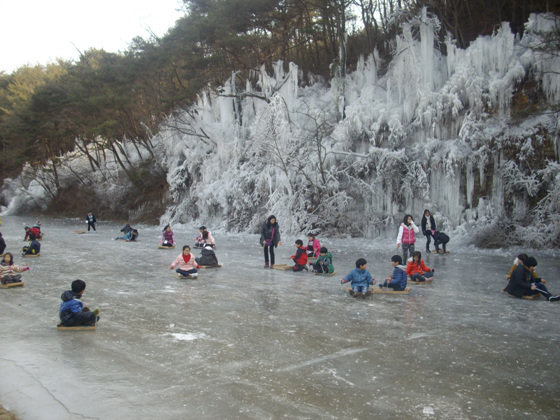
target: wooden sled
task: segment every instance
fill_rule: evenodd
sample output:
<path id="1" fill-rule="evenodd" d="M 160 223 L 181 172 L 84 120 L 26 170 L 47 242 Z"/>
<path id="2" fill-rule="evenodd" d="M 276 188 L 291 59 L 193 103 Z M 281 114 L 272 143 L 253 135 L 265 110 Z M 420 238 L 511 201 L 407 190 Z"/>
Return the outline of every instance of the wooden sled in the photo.
<path id="1" fill-rule="evenodd" d="M 276 264 L 272 266 L 272 268 L 280 270 L 293 270 L 293 267 L 295 266 L 291 266 L 286 264 Z"/>
<path id="2" fill-rule="evenodd" d="M 537 293 L 539 294 L 531 295 L 523 295 L 522 298 L 523 299 L 531 300 L 538 299 L 541 297 L 541 293 Z M 517 297 L 506 292 L 507 295 L 512 298 L 517 298 Z"/>
<path id="3" fill-rule="evenodd" d="M 42 254 L 40 253 L 36 254 L 26 254 L 21 256 L 25 258 L 32 257 L 38 257 Z"/>
<path id="4" fill-rule="evenodd" d="M 175 273 L 174 276 L 175 277 L 182 280 L 191 279 L 195 280 L 194 279 L 198 278 L 198 276 L 194 277 L 190 275 L 186 276 Z"/>
<path id="5" fill-rule="evenodd" d="M 58 324 L 57 326 L 57 330 L 62 331 L 93 331 L 97 328 L 95 324 L 90 326 L 72 326 L 68 327 L 61 325 L 63 324 Z"/>
<path id="6" fill-rule="evenodd" d="M 397 294 L 406 295 L 410 294 L 410 288 L 406 286 L 405 290 L 401 291 L 396 291 L 390 288 L 386 287 L 381 288 L 379 287 L 373 287 L 373 293 L 376 294 Z"/>
<path id="7" fill-rule="evenodd" d="M 314 275 L 323 276 L 333 276 L 338 272 L 334 271 L 331 273 L 316 273 L 318 272 L 313 273 Z"/>
<path id="8" fill-rule="evenodd" d="M 85 234 L 86 232 L 87 231 L 83 231 L 75 230 L 74 233 L 77 234 Z"/>
<path id="9" fill-rule="evenodd" d="M 200 268 L 208 269 L 209 268 L 218 268 L 222 267 L 222 264 L 218 264 L 217 266 L 211 266 L 205 265 L 201 265 Z"/>
<path id="10" fill-rule="evenodd" d="M 21 282 L 17 282 L 5 284 L 0 284 L 0 288 L 9 288 L 18 287 L 22 287 L 24 286 L 24 282 L 22 280 Z"/>
<path id="11" fill-rule="evenodd" d="M 174 245 L 170 247 L 166 246 L 160 246 L 162 245 L 158 246 L 158 249 L 174 249 L 175 247 L 175 245 Z"/>
<path id="12" fill-rule="evenodd" d="M 434 250 L 435 251 L 432 251 L 433 254 L 441 254 L 441 255 L 450 254 L 450 251 L 446 251 L 445 254 L 442 252 L 444 251 L 440 251 L 439 253 L 438 252 Z"/>

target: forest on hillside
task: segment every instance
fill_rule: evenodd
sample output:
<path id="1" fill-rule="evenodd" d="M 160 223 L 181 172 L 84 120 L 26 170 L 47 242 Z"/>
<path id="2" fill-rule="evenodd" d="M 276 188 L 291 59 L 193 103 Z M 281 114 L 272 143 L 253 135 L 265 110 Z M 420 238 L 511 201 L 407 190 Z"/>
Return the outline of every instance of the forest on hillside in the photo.
<path id="1" fill-rule="evenodd" d="M 230 231 L 255 232 L 269 213 L 279 216 L 285 233 L 314 232 L 324 235 L 347 235 L 368 238 L 391 235 L 406 212 L 419 217 L 425 208 L 432 209 L 440 228 L 461 235 L 480 246 L 499 247 L 510 244 L 558 248 L 560 243 L 560 19 L 558 1 L 398 0 L 287 2 L 284 1 L 185 1 L 185 15 L 162 38 L 134 39 L 126 52 L 115 54 L 97 50 L 85 51 L 78 61 L 21 68 L 9 75 L 0 74 L 0 171 L 0 209 L 3 214 L 33 214 L 80 217 L 93 208 L 99 218 L 166 225 L 196 222 Z"/>
<path id="2" fill-rule="evenodd" d="M 354 69 L 359 59 L 376 51 L 380 60 L 380 70 L 389 61 L 395 37 L 404 22 L 424 7 L 441 22 L 439 45 L 444 49 L 443 39 L 449 32 L 460 48 L 465 48 L 480 35 L 492 34 L 503 20 L 509 22 L 513 33 L 521 35 L 528 16 L 535 12 L 560 13 L 560 0 L 288 0 L 184 0 L 186 14 L 162 38 L 133 38 L 127 51 L 118 54 L 92 49 L 84 52 L 77 62 L 59 60 L 42 66 L 22 67 L 10 74 L 0 73 L 0 180 L 18 175 L 25 163 L 37 168 L 50 161 L 55 180 L 58 156 L 75 149 L 88 154 L 91 146 L 105 154 L 113 154 L 140 194 L 146 193 L 153 185 L 145 185 L 142 169 L 120 159 L 122 140 L 132 141 L 139 148 L 151 150 L 150 140 L 159 126 L 169 115 L 194 103 L 203 88 L 220 88 L 235 73 L 236 95 L 241 99 L 245 94 L 244 83 L 253 71 L 264 66 L 271 71 L 274 62 L 295 63 L 302 74 L 300 81 L 303 85 L 322 79 L 328 81 L 334 76 L 342 77 Z M 558 50 L 558 38 L 544 47 Z M 99 164 L 98 159 L 90 154 L 92 168 Z"/>

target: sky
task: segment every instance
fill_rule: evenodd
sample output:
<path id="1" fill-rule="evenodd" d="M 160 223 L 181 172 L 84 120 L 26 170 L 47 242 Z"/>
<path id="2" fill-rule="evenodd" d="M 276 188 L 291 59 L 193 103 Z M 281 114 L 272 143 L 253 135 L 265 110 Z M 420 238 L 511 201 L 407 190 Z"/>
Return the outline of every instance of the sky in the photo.
<path id="1" fill-rule="evenodd" d="M 182 15 L 182 0 L 98 0 L 94 2 L 82 0 L 0 0 L 0 70 L 9 73 L 24 65 L 46 64 L 59 58 L 68 59 L 78 59 L 80 53 L 92 48 L 103 49 L 108 52 L 125 51 L 133 37 L 149 38 L 152 32 L 161 37 Z"/>

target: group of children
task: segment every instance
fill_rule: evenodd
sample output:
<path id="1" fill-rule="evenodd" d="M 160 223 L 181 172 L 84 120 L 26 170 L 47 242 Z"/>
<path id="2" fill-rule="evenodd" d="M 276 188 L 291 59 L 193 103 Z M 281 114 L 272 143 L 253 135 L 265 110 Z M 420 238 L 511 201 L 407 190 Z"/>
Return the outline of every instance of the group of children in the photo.
<path id="1" fill-rule="evenodd" d="M 430 282 L 433 278 L 435 269 L 427 267 L 420 252 L 414 250 L 415 234 L 419 231 L 413 220 L 411 215 L 406 215 L 399 229 L 397 248 L 402 246 L 404 261 L 408 263 L 403 266 L 403 258 L 399 255 L 392 255 L 393 274 L 378 286 L 396 291 L 404 291 L 407 286 L 407 279 L 417 282 Z M 540 293 L 550 301 L 560 301 L 560 296 L 553 296 L 545 286 L 546 281 L 538 277 L 535 271 L 537 264 L 536 259 L 520 253 L 507 277 L 508 283 L 504 291 L 515 297 L 533 296 Z M 200 234 L 195 240 L 195 248 L 203 248 L 200 257 L 195 257 L 191 252 L 191 247 L 185 244 L 181 254 L 170 264 L 170 269 L 185 277 L 196 277 L 201 266 L 218 266 L 218 261 L 214 251 L 215 240 L 205 226 L 200 226 Z M 91 311 L 80 300 L 87 285 L 82 279 L 72 281 L 71 288 L 62 293 L 59 311 L 60 321 L 63 326 L 82 326 L 94 325 L 99 319 L 99 310 Z M 294 262 L 293 271 L 309 270 L 308 265 L 312 266 L 312 272 L 327 274 L 335 273 L 331 254 L 326 247 L 322 247 L 315 235 L 310 233 L 306 247 L 300 239 L 295 241 L 296 253 L 290 257 Z M 367 262 L 363 257 L 355 262 L 356 267 L 341 280 L 342 284 L 351 283 L 350 294 L 356 298 L 369 296 L 372 292 L 370 286 L 377 284 L 367 269 Z M 281 245 L 280 234 L 275 216 L 270 216 L 263 225 L 260 241 L 265 249 L 265 267 L 272 267 L 274 263 L 274 247 Z M 6 253 L 0 264 L 0 279 L 3 285 L 21 281 L 21 273 L 30 269 L 28 265 L 21 267 L 14 264 L 12 253 Z M 435 230 L 435 222 L 427 209 L 422 217 L 422 229 L 427 239 L 426 249 L 429 253 L 430 239 L 435 239 L 436 252 L 439 251 L 438 245 L 442 245 L 445 253 L 445 245 L 449 239 L 446 234 L 444 238 L 436 234 L 443 234 Z M 30 238 L 30 253 L 40 252 L 40 245 L 37 240 L 40 235 L 40 226 L 25 227 L 25 239 Z M 160 245 L 173 248 L 176 243 L 170 226 L 166 225 L 163 230 Z M 121 231 L 125 233 L 124 237 L 117 239 L 134 240 L 138 237 L 138 231 L 127 224 Z M 95 229 L 95 217 L 88 212 L 88 227 Z M 7 246 L 0 232 L 0 255 Z M 408 252 L 413 256 L 407 262 Z M 308 263 L 310 257 L 317 261 Z"/>
<path id="2" fill-rule="evenodd" d="M 308 242 L 307 246 L 304 246 L 303 241 L 299 239 L 295 241 L 296 250 L 296 254 L 289 257 L 294 261 L 293 271 L 300 271 L 304 270 L 309 271 L 308 265 L 312 267 L 311 272 L 322 274 L 334 274 L 334 269 L 332 256 L 326 247 L 322 247 L 314 234 L 310 233 L 308 236 Z M 308 262 L 310 259 L 315 259 L 315 262 Z"/>
<path id="3" fill-rule="evenodd" d="M 439 253 L 447 254 L 446 245 L 449 241 L 449 236 L 442 232 L 436 230 L 435 220 L 428 209 L 425 209 L 421 222 L 422 232 L 426 238 L 426 252 L 430 253 L 430 245 L 431 239 L 434 239 L 435 252 Z M 416 239 L 415 234 L 419 233 L 419 229 L 414 223 L 412 215 L 406 214 L 403 219 L 403 222 L 400 224 L 396 244 L 397 248 L 402 248 L 404 262 L 408 260 L 408 254 L 412 255 L 415 250 L 415 245 Z M 443 249 L 440 250 L 440 244 Z"/>
<path id="4" fill-rule="evenodd" d="M 211 233 L 204 225 L 199 228 L 200 233 L 195 239 L 195 248 L 202 248 L 200 257 L 195 257 L 191 252 L 191 248 L 187 245 L 183 246 L 182 252 L 173 262 L 170 266 L 171 271 L 176 268 L 176 274 L 185 277 L 197 277 L 200 266 L 215 267 L 219 265 L 217 257 L 214 250 L 215 244 L 215 240 Z M 168 224 L 164 229 L 162 237 L 161 244 L 165 246 L 174 246 L 175 242 L 171 228 Z"/>
<path id="5" fill-rule="evenodd" d="M 2 259 L 0 263 L 0 282 L 4 285 L 22 282 L 21 277 L 21 273 L 30 269 L 27 264 L 22 267 L 20 267 L 14 264 L 13 255 L 12 253 L 4 253 L 7 246 L 1 232 L 0 235 L 0 255 Z M 41 245 L 38 240 L 43 237 L 40 228 L 40 224 L 38 221 L 37 224 L 32 227 L 25 226 L 24 228 L 25 232 L 24 241 L 30 240 L 29 245 L 22 247 L 22 256 L 29 255 L 37 255 L 40 253 Z"/>
<path id="6" fill-rule="evenodd" d="M 41 245 L 39 241 L 43 237 L 43 233 L 41 231 L 40 223 L 39 220 L 36 224 L 31 227 L 25 226 L 25 232 L 24 241 L 30 241 L 29 245 L 22 247 L 22 256 L 31 255 L 38 255 L 41 250 Z"/>
<path id="7" fill-rule="evenodd" d="M 378 286 L 381 288 L 385 287 L 397 291 L 404 291 L 407 286 L 407 279 L 410 275 L 411 281 L 420 282 L 427 282 L 432 281 L 435 269 L 427 267 L 424 262 L 419 251 L 415 251 L 411 260 L 404 267 L 401 255 L 393 255 L 391 258 L 391 263 L 394 269 L 391 276 Z M 366 297 L 372 294 L 370 287 L 377 283 L 366 268 L 367 262 L 364 258 L 360 258 L 355 263 L 356 267 L 347 275 L 341 280 L 341 284 L 350 283 L 352 288 L 349 292 L 353 297 Z"/>

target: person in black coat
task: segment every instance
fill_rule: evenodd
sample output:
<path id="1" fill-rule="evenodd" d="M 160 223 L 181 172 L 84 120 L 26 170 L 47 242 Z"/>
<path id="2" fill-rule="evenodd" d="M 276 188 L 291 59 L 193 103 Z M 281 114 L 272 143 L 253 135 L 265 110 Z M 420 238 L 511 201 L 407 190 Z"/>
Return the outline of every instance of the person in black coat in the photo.
<path id="1" fill-rule="evenodd" d="M 213 249 L 210 245 L 208 245 L 204 247 L 204 248 L 201 252 L 201 256 L 196 258 L 195 259 L 198 265 L 203 266 L 210 266 L 214 267 L 219 265 L 217 257 Z"/>
<path id="2" fill-rule="evenodd" d="M 274 215 L 268 217 L 267 222 L 264 222 L 261 228 L 260 243 L 264 247 L 265 268 L 273 268 L 275 261 L 274 248 L 282 244 L 280 234 L 279 226 Z"/>
<path id="3" fill-rule="evenodd" d="M 524 260 L 522 265 L 518 265 L 513 272 L 507 287 L 506 292 L 511 295 L 521 299 L 524 296 L 529 296 L 536 295 L 540 293 L 548 300 L 552 301 L 556 301 L 560 300 L 560 296 L 552 296 L 546 287 L 543 279 L 533 276 L 532 272 L 537 265 L 537 260 L 533 257 L 529 257 Z"/>
<path id="4" fill-rule="evenodd" d="M 88 213 L 86 216 L 86 221 L 88 225 L 88 230 L 89 232 L 92 227 L 95 232 L 96 230 L 95 223 L 97 222 L 95 217 L 92 212 L 88 212 Z"/>
<path id="5" fill-rule="evenodd" d="M 3 255 L 5 250 L 7 246 L 5 241 L 2 235 L 2 233 L 0 233 L 0 255 Z"/>
<path id="6" fill-rule="evenodd" d="M 433 235 L 434 241 L 434 245 L 437 253 L 440 253 L 439 246 L 440 244 L 442 247 L 444 255 L 447 251 L 446 250 L 446 245 L 449 241 L 449 236 L 442 232 L 436 231 Z"/>
<path id="7" fill-rule="evenodd" d="M 429 247 L 431 239 L 433 234 L 436 230 L 436 226 L 435 221 L 429 210 L 425 209 L 424 213 L 421 220 L 421 228 L 423 233 L 426 237 L 426 253 L 430 253 Z"/>
<path id="8" fill-rule="evenodd" d="M 29 255 L 37 255 L 40 253 L 41 249 L 41 245 L 38 241 L 37 239 L 33 239 L 30 243 L 29 246 L 26 246 L 22 248 L 22 256 Z"/>

